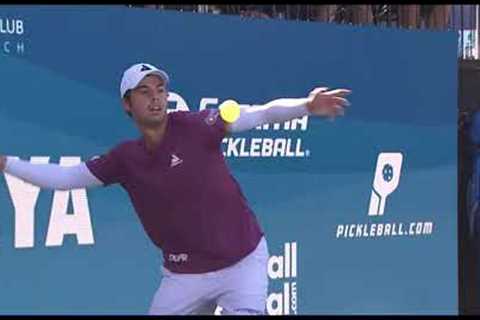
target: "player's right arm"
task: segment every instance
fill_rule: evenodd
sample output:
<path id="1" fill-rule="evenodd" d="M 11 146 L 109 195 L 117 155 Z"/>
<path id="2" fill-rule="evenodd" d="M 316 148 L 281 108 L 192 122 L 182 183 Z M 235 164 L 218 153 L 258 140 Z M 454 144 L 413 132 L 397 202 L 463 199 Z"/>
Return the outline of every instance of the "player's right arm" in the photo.
<path id="1" fill-rule="evenodd" d="M 61 166 L 57 164 L 35 164 L 22 160 L 11 157 L 0 155 L 0 170 L 39 187 L 57 190 L 66 190 L 98 186 L 104 183 L 91 173 L 85 162 L 79 164 L 74 166 Z"/>

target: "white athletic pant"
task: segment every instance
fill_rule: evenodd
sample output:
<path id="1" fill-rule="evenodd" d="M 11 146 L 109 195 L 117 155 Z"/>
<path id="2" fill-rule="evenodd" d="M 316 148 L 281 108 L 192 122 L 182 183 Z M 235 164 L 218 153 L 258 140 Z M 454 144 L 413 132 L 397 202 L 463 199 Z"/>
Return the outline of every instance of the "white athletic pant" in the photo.
<path id="1" fill-rule="evenodd" d="M 217 271 L 199 274 L 186 274 L 174 273 L 163 267 L 163 277 L 159 288 L 155 294 L 149 311 L 150 315 L 175 315 L 198 314 L 213 314 L 218 304 L 223 309 L 221 314 L 265 314 L 268 285 L 267 265 L 269 255 L 266 241 L 263 237 L 254 251 L 234 265 Z"/>

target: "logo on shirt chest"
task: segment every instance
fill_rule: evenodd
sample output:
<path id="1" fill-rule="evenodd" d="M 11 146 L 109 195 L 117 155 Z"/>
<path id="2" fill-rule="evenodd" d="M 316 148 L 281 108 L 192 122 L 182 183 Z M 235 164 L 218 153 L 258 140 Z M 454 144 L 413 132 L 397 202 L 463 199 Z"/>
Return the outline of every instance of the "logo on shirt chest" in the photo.
<path id="1" fill-rule="evenodd" d="M 182 254 L 169 254 L 168 256 L 168 260 L 171 262 L 176 263 L 187 262 L 188 260 L 188 254 L 184 253 L 180 253 Z"/>
<path id="2" fill-rule="evenodd" d="M 171 168 L 179 165 L 184 162 L 183 161 L 183 160 L 176 155 L 175 154 L 171 154 L 170 165 Z"/>
<path id="3" fill-rule="evenodd" d="M 218 110 L 212 109 L 210 109 L 208 116 L 204 119 L 205 123 L 210 126 L 214 125 L 217 119 L 219 114 Z"/>

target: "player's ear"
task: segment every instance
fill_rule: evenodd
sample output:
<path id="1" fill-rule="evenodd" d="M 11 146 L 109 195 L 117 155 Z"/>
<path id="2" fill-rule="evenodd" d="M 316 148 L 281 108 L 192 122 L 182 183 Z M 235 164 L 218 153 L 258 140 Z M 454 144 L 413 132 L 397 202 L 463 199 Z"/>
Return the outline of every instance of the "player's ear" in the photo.
<path id="1" fill-rule="evenodd" d="M 126 97 L 122 99 L 122 103 L 123 107 L 126 112 L 130 112 L 131 110 L 130 102 L 128 98 Z"/>
<path id="2" fill-rule="evenodd" d="M 130 94 L 131 93 L 127 92 L 122 100 L 122 104 L 125 112 L 131 117 L 132 117 L 131 110 L 131 105 Z"/>

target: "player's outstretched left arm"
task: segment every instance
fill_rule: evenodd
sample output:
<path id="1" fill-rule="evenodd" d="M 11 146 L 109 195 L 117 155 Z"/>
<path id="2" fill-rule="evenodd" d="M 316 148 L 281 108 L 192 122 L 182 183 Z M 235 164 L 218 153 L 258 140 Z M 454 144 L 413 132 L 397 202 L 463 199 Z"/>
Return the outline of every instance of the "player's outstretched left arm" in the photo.
<path id="1" fill-rule="evenodd" d="M 227 124 L 227 131 L 232 132 L 238 132 L 248 130 L 267 123 L 279 123 L 308 115 L 312 115 L 326 117 L 332 119 L 345 114 L 345 108 L 351 104 L 345 97 L 352 92 L 347 89 L 338 89 L 330 90 L 324 87 L 320 87 L 312 90 L 307 98 L 283 98 L 274 100 L 262 105 L 257 105 L 245 108 L 240 108 L 240 113 L 238 118 L 233 122 Z"/>
<path id="2" fill-rule="evenodd" d="M 4 155 L 0 155 L 0 172 L 5 172 L 34 185 L 44 188 L 59 190 L 67 190 L 80 188 L 93 187 L 104 184 L 92 174 L 84 162 L 77 165 L 68 167 L 57 164 L 34 164 L 27 161 L 10 157 Z"/>

